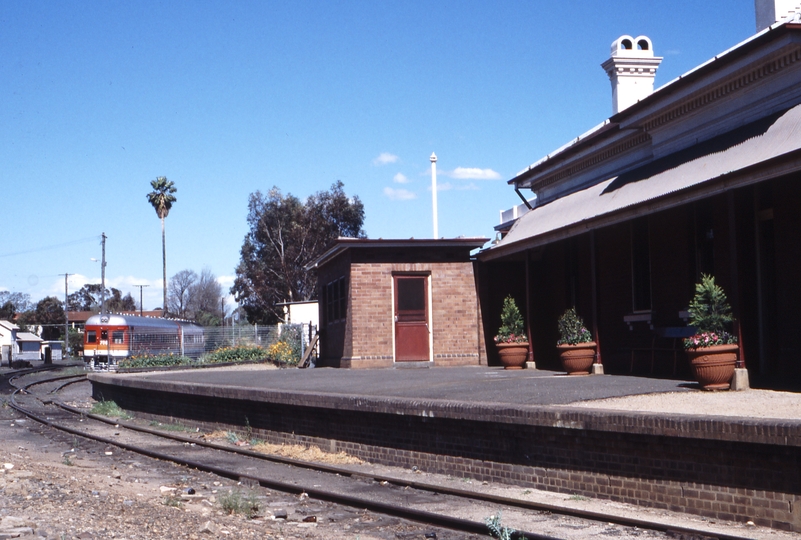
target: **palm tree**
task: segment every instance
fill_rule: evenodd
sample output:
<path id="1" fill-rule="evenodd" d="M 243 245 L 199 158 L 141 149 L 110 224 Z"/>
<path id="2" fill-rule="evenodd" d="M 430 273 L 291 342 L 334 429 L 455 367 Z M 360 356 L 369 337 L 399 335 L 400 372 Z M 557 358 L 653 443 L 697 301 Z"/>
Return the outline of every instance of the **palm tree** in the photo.
<path id="1" fill-rule="evenodd" d="M 164 220 L 168 215 L 172 205 L 178 199 L 173 195 L 177 190 L 173 182 L 169 181 L 163 176 L 161 176 L 150 182 L 153 191 L 147 195 L 148 202 L 152 205 L 161 221 L 162 239 L 163 271 L 163 301 L 162 314 L 166 317 L 167 309 L 167 290 L 166 267 L 166 241 Z"/>

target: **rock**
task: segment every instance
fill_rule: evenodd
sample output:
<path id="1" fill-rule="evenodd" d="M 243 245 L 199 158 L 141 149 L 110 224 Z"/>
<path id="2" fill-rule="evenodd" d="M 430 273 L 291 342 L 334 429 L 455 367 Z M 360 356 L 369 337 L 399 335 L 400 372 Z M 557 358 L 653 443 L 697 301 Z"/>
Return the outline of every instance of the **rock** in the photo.
<path id="1" fill-rule="evenodd" d="M 215 529 L 214 525 L 211 521 L 207 521 L 200 529 L 199 532 L 202 534 L 214 534 L 214 529 Z"/>
<path id="2" fill-rule="evenodd" d="M 281 519 L 285 520 L 288 518 L 288 514 L 286 510 L 284 509 L 280 509 L 273 511 L 273 518 L 276 519 Z"/>
<path id="3" fill-rule="evenodd" d="M 14 464 L 10 463 L 4 463 L 4 469 L 6 470 L 10 470 L 14 468 Z"/>

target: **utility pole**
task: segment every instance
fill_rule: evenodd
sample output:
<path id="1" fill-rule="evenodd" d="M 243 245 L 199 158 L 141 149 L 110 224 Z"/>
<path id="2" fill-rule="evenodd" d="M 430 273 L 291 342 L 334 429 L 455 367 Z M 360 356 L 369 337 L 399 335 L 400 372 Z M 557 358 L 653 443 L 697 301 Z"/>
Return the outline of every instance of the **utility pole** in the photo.
<path id="1" fill-rule="evenodd" d="M 143 299 L 142 292 L 144 287 L 148 287 L 150 285 L 146 284 L 143 284 L 139 285 L 134 285 L 135 287 L 139 287 L 140 289 L 140 316 L 144 315 L 143 314 L 143 308 L 142 297 Z"/>
<path id="2" fill-rule="evenodd" d="M 101 235 L 102 250 L 101 269 L 101 315 L 105 313 L 105 273 L 106 261 L 105 256 L 106 236 L 104 232 Z"/>
<path id="3" fill-rule="evenodd" d="M 73 274 L 64 273 L 65 281 L 65 298 L 64 305 L 65 319 L 64 352 L 65 356 L 62 360 L 68 360 L 70 351 L 69 340 L 69 328 L 68 305 L 68 277 Z"/>
<path id="4" fill-rule="evenodd" d="M 431 166 L 432 184 L 433 221 L 433 235 L 434 239 L 438 239 L 438 220 L 437 197 L 437 188 L 436 167 L 437 157 L 434 152 L 430 157 Z"/>

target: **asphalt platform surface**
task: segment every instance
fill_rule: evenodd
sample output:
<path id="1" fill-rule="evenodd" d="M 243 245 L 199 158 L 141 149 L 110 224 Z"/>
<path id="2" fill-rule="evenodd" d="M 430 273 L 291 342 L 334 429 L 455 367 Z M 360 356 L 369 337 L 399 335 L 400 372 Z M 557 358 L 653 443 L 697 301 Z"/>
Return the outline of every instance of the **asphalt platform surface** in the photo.
<path id="1" fill-rule="evenodd" d="M 563 373 L 531 369 L 517 370 L 506 370 L 496 367 L 476 366 L 431 368 L 354 370 L 333 368 L 241 370 L 208 369 L 159 372 L 135 375 L 159 381 L 234 387 L 289 392 L 309 392 L 320 395 L 342 395 L 423 400 L 444 400 L 464 402 L 527 405 L 557 405 L 589 400 L 668 392 L 698 392 L 698 384 L 688 381 L 612 375 L 568 376 Z"/>

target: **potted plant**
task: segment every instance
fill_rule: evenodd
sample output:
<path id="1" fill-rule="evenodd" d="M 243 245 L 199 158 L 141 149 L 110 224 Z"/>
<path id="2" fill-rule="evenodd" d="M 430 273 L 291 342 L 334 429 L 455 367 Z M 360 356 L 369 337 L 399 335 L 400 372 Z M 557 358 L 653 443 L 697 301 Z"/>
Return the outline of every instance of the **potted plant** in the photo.
<path id="1" fill-rule="evenodd" d="M 688 309 L 690 326 L 694 327 L 696 333 L 692 336 L 684 339 L 684 345 L 689 358 L 692 372 L 697 382 L 706 390 L 729 390 L 736 364 L 738 348 L 736 336 L 728 332 L 727 328 L 734 320 L 726 295 L 722 288 L 716 284 L 713 276 L 703 274 L 700 282 L 696 284 L 694 297 Z"/>
<path id="2" fill-rule="evenodd" d="M 558 326 L 560 337 L 556 344 L 564 370 L 570 375 L 585 375 L 590 373 L 595 358 L 596 346 L 591 334 L 576 312 L 575 308 L 571 307 L 565 311 L 558 321 Z"/>
<path id="3" fill-rule="evenodd" d="M 522 316 L 512 296 L 507 296 L 504 300 L 501 315 L 501 325 L 494 339 L 496 344 L 501 362 L 505 369 L 522 369 L 528 357 L 528 341 L 525 334 Z"/>

